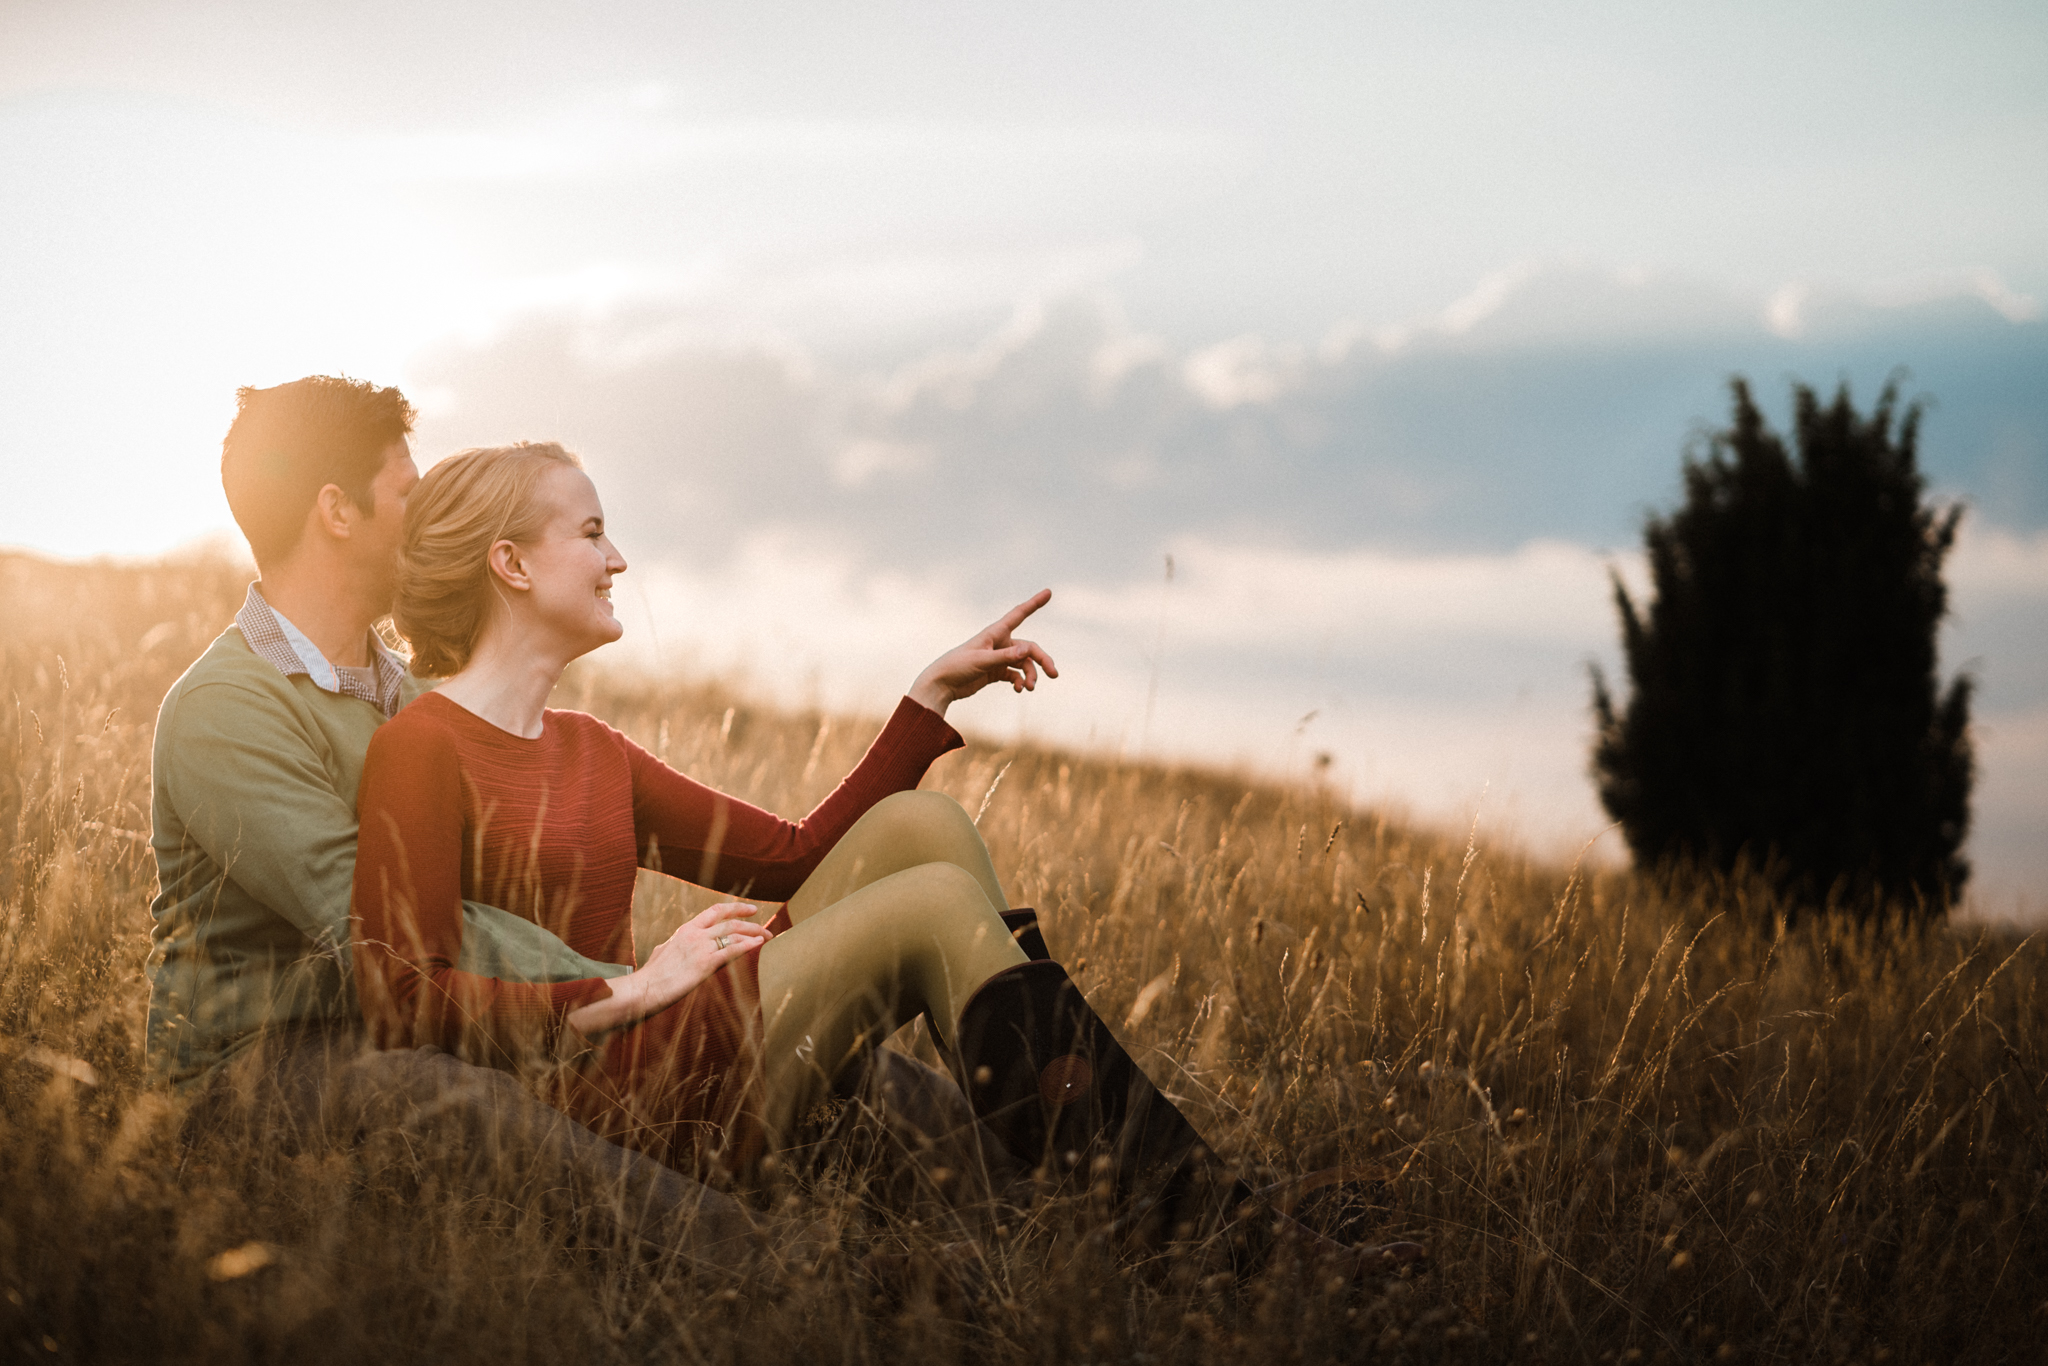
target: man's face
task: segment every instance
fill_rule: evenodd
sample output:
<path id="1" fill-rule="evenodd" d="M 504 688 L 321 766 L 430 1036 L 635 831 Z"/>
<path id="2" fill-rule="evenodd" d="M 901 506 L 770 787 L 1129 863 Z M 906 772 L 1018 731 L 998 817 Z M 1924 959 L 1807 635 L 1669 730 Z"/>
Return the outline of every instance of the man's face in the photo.
<path id="1" fill-rule="evenodd" d="M 371 485 L 373 515 L 357 520 L 352 531 L 356 562 L 364 576 L 375 584 L 378 601 L 387 607 L 395 594 L 397 565 L 406 500 L 420 478 L 407 442 L 402 438 L 385 449 L 383 465 Z"/>

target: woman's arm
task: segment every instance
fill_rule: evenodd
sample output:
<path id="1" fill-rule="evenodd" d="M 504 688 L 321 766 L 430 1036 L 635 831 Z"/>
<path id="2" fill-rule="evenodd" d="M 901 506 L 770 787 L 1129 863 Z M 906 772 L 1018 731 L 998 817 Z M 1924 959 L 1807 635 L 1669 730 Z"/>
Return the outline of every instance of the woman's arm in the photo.
<path id="1" fill-rule="evenodd" d="M 358 794 L 359 838 L 354 875 L 350 931 L 362 1012 L 379 1047 L 439 1045 L 473 1060 L 504 1066 L 554 1047 L 563 1019 L 575 1007 L 612 994 L 602 977 L 555 983 L 511 982 L 457 969 L 463 931 L 461 872 L 463 825 L 460 770 L 452 736 L 421 717 L 410 722 L 395 720 L 379 730 L 369 746 Z"/>
<path id="2" fill-rule="evenodd" d="M 855 769 L 808 816 L 794 822 L 710 788 L 683 775 L 622 736 L 632 774 L 635 819 L 642 864 L 707 887 L 773 901 L 787 900 L 851 825 L 882 797 L 915 788 L 934 759 L 964 743 L 956 731 L 933 711 L 906 697 Z"/>
<path id="3" fill-rule="evenodd" d="M 1013 638 L 1015 629 L 1051 599 L 1044 589 L 926 667 L 854 771 L 804 819 L 793 822 L 694 782 L 621 736 L 632 774 L 636 828 L 642 863 L 704 886 L 770 900 L 786 900 L 859 817 L 886 795 L 915 789 L 932 761 L 965 742 L 942 717 L 948 705 L 996 682 L 1008 682 L 1019 691 L 1035 688 L 1040 671 L 1058 677 L 1052 658 L 1035 642 Z"/>

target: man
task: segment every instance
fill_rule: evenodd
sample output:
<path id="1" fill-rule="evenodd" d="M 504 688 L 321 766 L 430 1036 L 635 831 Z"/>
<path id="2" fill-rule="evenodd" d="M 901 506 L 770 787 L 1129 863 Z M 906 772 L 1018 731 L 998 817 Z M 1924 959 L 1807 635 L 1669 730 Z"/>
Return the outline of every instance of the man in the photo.
<path id="1" fill-rule="evenodd" d="M 370 735 L 422 688 L 374 631 L 390 607 L 405 498 L 418 477 L 406 439 L 415 414 L 398 390 L 337 378 L 311 377 L 268 389 L 244 388 L 222 450 L 222 484 L 260 570 L 234 623 L 172 687 L 160 711 L 153 750 L 152 843 L 160 874 L 150 959 L 146 1065 L 156 1080 L 201 1096 L 194 1131 L 262 1139 L 346 1144 L 369 1132 L 398 1129 L 500 1193 L 550 1206 L 602 1241 L 632 1241 L 721 1263 L 749 1259 L 768 1230 L 801 1252 L 802 1229 L 767 1226 L 731 1200 L 588 1132 L 526 1096 L 511 1079 L 431 1050 L 379 1054 L 365 1049 L 357 1024 L 348 921 L 356 839 L 355 792 Z M 619 975 L 628 968 L 584 959 L 537 925 L 490 906 L 466 905 L 462 966 L 477 973 L 542 981 Z"/>
<path id="2" fill-rule="evenodd" d="M 414 412 L 398 390 L 313 376 L 267 390 L 244 388 L 223 447 L 222 476 L 231 511 L 249 541 L 261 574 L 230 627 L 170 690 L 160 711 L 153 753 L 153 842 L 162 886 L 155 903 L 146 1061 L 154 1076 L 187 1087 L 248 1047 L 265 1026 L 355 1019 L 348 918 L 356 836 L 354 798 L 365 749 L 373 731 L 422 689 L 373 628 L 389 612 L 405 499 L 419 478 L 407 443 Z M 538 926 L 494 907 L 465 907 L 465 968 L 493 975 L 556 980 L 619 975 L 627 968 L 585 960 Z"/>

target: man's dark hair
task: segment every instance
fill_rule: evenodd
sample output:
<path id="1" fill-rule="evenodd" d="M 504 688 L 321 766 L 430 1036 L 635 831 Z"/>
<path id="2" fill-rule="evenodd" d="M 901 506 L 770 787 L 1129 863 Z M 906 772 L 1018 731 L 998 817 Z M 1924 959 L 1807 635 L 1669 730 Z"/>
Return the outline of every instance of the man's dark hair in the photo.
<path id="1" fill-rule="evenodd" d="M 230 508 L 260 567 L 282 561 L 295 549 L 309 511 L 322 487 L 333 483 L 363 512 L 374 515 L 372 483 L 381 469 L 385 450 L 411 432 L 416 413 L 398 389 L 342 377 L 311 376 L 265 389 L 246 386 L 237 391 L 238 412 L 222 444 L 221 478 Z"/>

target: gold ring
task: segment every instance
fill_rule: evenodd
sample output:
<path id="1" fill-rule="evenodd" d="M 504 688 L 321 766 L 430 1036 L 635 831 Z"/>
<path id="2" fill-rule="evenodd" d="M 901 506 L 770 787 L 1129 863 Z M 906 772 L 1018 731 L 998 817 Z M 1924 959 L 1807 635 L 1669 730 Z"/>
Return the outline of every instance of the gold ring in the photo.
<path id="1" fill-rule="evenodd" d="M 727 947 L 730 941 L 730 937 L 722 935 L 717 937 L 713 940 L 715 948 L 722 951 Z"/>

